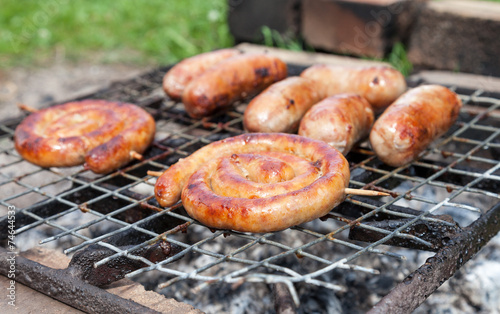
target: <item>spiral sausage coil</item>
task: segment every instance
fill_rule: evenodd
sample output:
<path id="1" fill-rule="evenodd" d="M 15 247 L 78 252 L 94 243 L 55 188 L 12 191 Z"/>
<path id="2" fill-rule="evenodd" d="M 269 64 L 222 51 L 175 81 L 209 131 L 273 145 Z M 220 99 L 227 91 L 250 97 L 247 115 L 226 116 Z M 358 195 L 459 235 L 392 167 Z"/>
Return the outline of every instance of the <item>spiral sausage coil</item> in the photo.
<path id="1" fill-rule="evenodd" d="M 19 124 L 15 131 L 15 146 L 20 155 L 30 162 L 43 167 L 63 167 L 79 165 L 85 163 L 85 167 L 96 173 L 107 173 L 120 167 L 132 160 L 131 152 L 143 153 L 153 140 L 155 132 L 155 123 L 153 117 L 144 110 L 136 105 L 102 100 L 82 100 L 84 101 L 71 102 L 51 107 L 37 111 L 26 118 Z"/>
<path id="2" fill-rule="evenodd" d="M 217 229 L 229 229 L 238 231 L 259 233 L 282 230 L 323 216 L 345 199 L 344 189 L 348 186 L 350 173 L 347 161 L 339 151 L 323 142 L 296 135 L 277 133 L 251 133 L 229 138 L 209 144 L 173 165 L 158 178 L 155 187 L 155 195 L 160 205 L 165 207 L 174 205 L 180 198 L 188 214 L 206 226 Z"/>

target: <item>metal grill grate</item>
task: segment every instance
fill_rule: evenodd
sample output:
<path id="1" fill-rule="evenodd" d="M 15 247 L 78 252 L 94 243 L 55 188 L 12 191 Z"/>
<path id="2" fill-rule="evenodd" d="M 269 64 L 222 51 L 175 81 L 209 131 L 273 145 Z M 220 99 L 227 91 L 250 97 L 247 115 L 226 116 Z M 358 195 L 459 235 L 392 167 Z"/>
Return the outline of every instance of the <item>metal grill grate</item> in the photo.
<path id="1" fill-rule="evenodd" d="M 20 242 L 28 248 L 37 244 L 27 238 L 62 248 L 67 255 L 95 243 L 117 252 L 98 262 L 96 266 L 102 265 L 119 256 L 143 262 L 147 266 L 126 275 L 136 279 L 154 270 L 163 274 L 162 288 L 174 285 L 180 281 L 193 281 L 198 290 L 217 282 L 240 284 L 244 282 L 286 283 L 297 303 L 299 298 L 293 284 L 305 283 L 340 291 L 346 288 L 331 277 L 333 269 L 376 274 L 380 271 L 364 265 L 365 258 L 372 258 L 374 254 L 404 261 L 405 256 L 388 245 L 435 251 L 445 246 L 451 234 L 470 224 L 499 202 L 500 170 L 500 100 L 476 92 L 471 95 L 461 94 L 464 106 L 457 123 L 416 162 L 400 168 L 392 168 L 379 162 L 365 141 L 347 156 L 351 166 L 351 187 L 375 189 L 391 193 L 392 197 L 371 198 L 352 196 L 322 219 L 274 233 L 262 234 L 248 234 L 229 231 L 210 230 L 189 218 L 180 204 L 167 209 L 160 208 L 152 194 L 155 178 L 147 174 L 148 170 L 161 171 L 208 143 L 242 133 L 242 118 L 246 103 L 236 104 L 231 110 L 202 120 L 192 120 L 184 112 L 183 105 L 166 99 L 161 88 L 162 77 L 168 68 L 161 68 L 129 81 L 117 83 L 106 89 L 85 97 L 124 101 L 140 105 L 153 115 L 157 123 L 157 132 L 154 144 L 144 155 L 144 160 L 135 162 L 120 170 L 105 176 L 98 176 L 80 167 L 43 169 L 32 165 L 20 158 L 13 146 L 12 135 L 21 118 L 2 122 L 0 127 L 0 213 L 4 216 L 8 206 L 17 207 L 16 228 Z M 181 252 L 160 262 L 154 262 L 133 253 L 158 241 L 167 241 L 182 248 Z M 303 68 L 290 66 L 292 76 Z M 0 223 L 7 224 L 5 216 Z"/>

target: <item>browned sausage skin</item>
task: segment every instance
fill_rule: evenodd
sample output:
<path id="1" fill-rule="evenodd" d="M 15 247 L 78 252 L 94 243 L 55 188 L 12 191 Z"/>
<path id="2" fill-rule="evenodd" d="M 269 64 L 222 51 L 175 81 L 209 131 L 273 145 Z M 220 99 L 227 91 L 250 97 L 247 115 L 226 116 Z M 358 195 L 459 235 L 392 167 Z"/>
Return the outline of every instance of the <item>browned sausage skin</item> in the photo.
<path id="1" fill-rule="evenodd" d="M 20 155 L 27 160 L 42 167 L 56 167 L 75 166 L 85 163 L 86 167 L 97 173 L 107 173 L 120 167 L 132 160 L 131 151 L 143 153 L 153 140 L 155 132 L 155 123 L 153 117 L 141 108 L 132 104 L 113 102 L 101 100 L 85 100 L 83 101 L 66 103 L 43 109 L 32 114 L 20 123 L 14 132 L 15 146 Z"/>
<path id="2" fill-rule="evenodd" d="M 278 58 L 265 54 L 242 54 L 223 61 L 212 67 L 190 82 L 184 91 L 182 99 L 188 114 L 193 118 L 200 118 L 205 117 L 230 106 L 236 101 L 256 94 L 275 82 L 282 80 L 287 76 L 287 67 L 285 63 Z"/>
<path id="3" fill-rule="evenodd" d="M 316 104 L 306 113 L 301 122 L 298 133 L 300 135 L 326 142 L 340 151 L 345 155 L 350 151 L 354 144 L 368 135 L 374 120 L 374 113 L 369 103 L 361 96 L 354 94 L 341 94 L 329 97 Z"/>
<path id="4" fill-rule="evenodd" d="M 325 143 L 296 135 L 280 133 L 250 133 L 211 143 L 170 167 L 159 177 L 155 186 L 155 194 L 160 206 L 172 206 L 182 197 L 182 203 L 188 214 L 208 227 L 246 232 L 267 232 L 280 230 L 318 218 L 325 215 L 346 198 L 344 190 L 348 185 L 350 173 L 348 163 L 339 151 Z"/>
<path id="5" fill-rule="evenodd" d="M 437 85 L 424 85 L 410 90 L 397 99 L 376 121 L 370 134 L 370 144 L 380 160 L 389 165 L 396 167 L 404 165 L 416 159 L 420 153 L 424 151 L 430 143 L 447 131 L 457 119 L 462 104 L 460 98 L 456 94 L 445 87 Z"/>
<path id="6" fill-rule="evenodd" d="M 182 60 L 170 69 L 165 75 L 163 79 L 163 89 L 169 97 L 175 100 L 181 100 L 183 92 L 186 86 L 190 81 L 204 72 L 209 68 L 226 59 L 242 53 L 236 49 L 229 48 L 227 49 L 222 49 L 204 53 Z"/>
<path id="7" fill-rule="evenodd" d="M 305 78 L 297 77 L 290 77 L 273 84 L 253 99 L 248 105 L 245 111 L 243 121 L 245 129 L 251 132 L 279 132 L 292 133 L 297 131 L 301 119 L 309 108 L 321 100 L 321 96 L 317 91 L 313 81 Z"/>
<path id="8" fill-rule="evenodd" d="M 349 66 L 327 65 L 320 64 L 314 65 L 306 69 L 301 73 L 301 77 L 309 78 L 317 82 L 317 86 L 324 97 L 331 96 L 342 93 L 353 93 L 358 94 L 365 98 L 372 106 L 375 112 L 380 112 L 393 102 L 399 96 L 406 90 L 407 86 L 404 76 L 398 71 L 388 66 Z"/>

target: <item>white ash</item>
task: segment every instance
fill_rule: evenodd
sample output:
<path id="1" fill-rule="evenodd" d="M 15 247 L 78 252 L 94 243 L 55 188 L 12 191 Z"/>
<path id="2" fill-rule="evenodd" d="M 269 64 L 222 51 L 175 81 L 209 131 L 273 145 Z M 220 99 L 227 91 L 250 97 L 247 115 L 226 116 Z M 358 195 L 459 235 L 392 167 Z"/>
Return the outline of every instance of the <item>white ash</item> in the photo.
<path id="1" fill-rule="evenodd" d="M 498 234 L 471 260 L 467 263 L 449 280 L 444 284 L 426 300 L 424 304 L 413 313 L 417 314 L 430 313 L 434 314 L 443 313 L 500 313 L 500 234 Z"/>
<path id="2" fill-rule="evenodd" d="M 346 291 L 338 292 L 313 285 L 302 283 L 295 284 L 295 288 L 300 299 L 299 313 L 307 313 L 320 312 L 331 313 L 348 312 L 353 313 L 366 311 L 396 283 L 395 279 L 402 280 L 409 272 L 401 273 L 403 263 L 390 257 L 377 258 L 365 256 L 358 259 L 355 264 L 366 266 L 370 264 L 374 269 L 383 269 L 383 275 L 379 276 L 350 270 L 336 269 L 321 275 L 318 279 L 346 287 Z M 274 302 L 272 296 L 272 285 L 267 285 L 263 283 L 245 283 L 240 285 L 236 284 L 218 283 L 210 285 L 197 293 L 197 288 L 202 283 L 194 280 L 182 280 L 164 289 L 156 290 L 165 295 L 190 304 L 208 313 L 261 313 L 274 311 Z M 305 257 L 300 258 L 293 254 L 279 260 L 279 265 L 287 267 L 299 273 L 308 273 L 325 266 Z M 188 273 L 215 260 L 213 258 L 197 254 L 191 254 L 170 266 L 174 269 Z M 227 238 L 220 237 L 202 248 L 226 255 L 239 246 L 243 245 L 247 242 L 232 235 Z M 335 260 L 346 256 L 351 250 L 338 245 L 334 246 L 320 244 L 306 251 L 312 254 L 316 254 L 326 259 Z M 275 247 L 259 244 L 253 248 L 235 257 L 259 260 L 284 251 Z M 291 247 L 296 247 L 311 240 L 306 234 L 286 231 L 273 236 L 272 240 L 282 243 Z M 133 279 L 145 284 L 149 289 L 156 289 L 155 283 L 162 283 L 173 277 L 157 271 Z M 222 275 L 243 268 L 239 263 L 226 263 L 221 267 L 217 266 L 204 271 L 202 275 L 211 276 Z M 199 229 L 188 230 L 184 240 L 193 243 L 202 238 L 210 236 L 210 232 Z M 315 224 L 329 225 L 328 221 Z M 414 269 L 414 265 L 407 267 Z"/>
<path id="3" fill-rule="evenodd" d="M 464 269 L 457 278 L 461 277 L 461 280 L 455 279 L 450 281 L 450 285 L 457 293 L 466 297 L 467 301 L 473 308 L 478 309 L 486 313 L 499 312 L 500 310 L 500 261 L 489 261 L 480 261 Z M 476 293 L 479 291 L 487 291 L 487 293 Z"/>
<path id="4" fill-rule="evenodd" d="M 481 211 L 484 212 L 500 201 L 500 199 L 498 199 L 475 193 L 468 193 L 464 192 L 449 202 L 468 206 L 459 207 L 443 204 L 437 208 L 433 208 L 437 205 L 433 203 L 422 202 L 415 199 L 400 199 L 394 204 L 404 207 L 410 208 L 421 211 L 427 211 L 432 209 L 432 215 L 450 215 L 457 222 L 459 226 L 463 227 L 467 226 L 478 218 L 479 218 Z M 433 186 L 426 185 L 419 188 L 412 193 L 426 200 L 444 200 L 450 197 L 450 193 L 445 189 L 433 187 Z M 396 192 L 404 193 L 415 186 L 416 184 L 409 181 L 405 181 L 393 190 Z"/>

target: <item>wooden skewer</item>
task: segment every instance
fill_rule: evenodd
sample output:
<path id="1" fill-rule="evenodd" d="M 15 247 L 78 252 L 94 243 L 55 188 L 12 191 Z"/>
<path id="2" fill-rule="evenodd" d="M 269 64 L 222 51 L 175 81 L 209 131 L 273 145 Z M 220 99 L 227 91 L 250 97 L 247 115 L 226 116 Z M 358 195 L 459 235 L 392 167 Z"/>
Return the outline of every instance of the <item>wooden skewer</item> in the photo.
<path id="1" fill-rule="evenodd" d="M 18 108 L 19 108 L 24 111 L 31 112 L 29 113 L 34 113 L 40 110 L 37 109 L 32 107 L 21 103 L 17 103 Z"/>
<path id="2" fill-rule="evenodd" d="M 148 169 L 147 174 L 151 176 L 158 177 L 162 175 L 164 173 L 160 171 L 155 171 L 149 170 Z"/>
<path id="3" fill-rule="evenodd" d="M 142 160 L 143 158 L 144 157 L 140 154 L 134 151 L 131 151 L 130 154 L 131 157 L 138 160 Z"/>
<path id="4" fill-rule="evenodd" d="M 388 193 L 376 191 L 368 190 L 357 189 L 349 188 L 345 188 L 345 194 L 357 195 L 366 196 L 390 196 L 390 194 Z"/>

